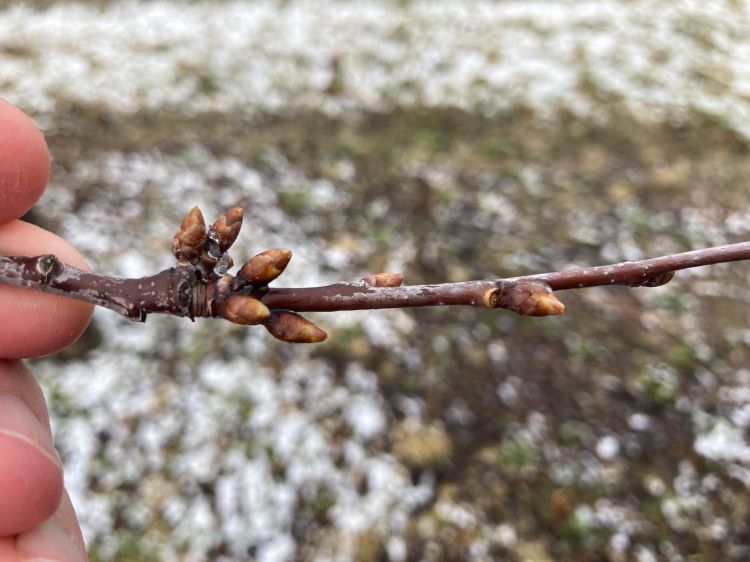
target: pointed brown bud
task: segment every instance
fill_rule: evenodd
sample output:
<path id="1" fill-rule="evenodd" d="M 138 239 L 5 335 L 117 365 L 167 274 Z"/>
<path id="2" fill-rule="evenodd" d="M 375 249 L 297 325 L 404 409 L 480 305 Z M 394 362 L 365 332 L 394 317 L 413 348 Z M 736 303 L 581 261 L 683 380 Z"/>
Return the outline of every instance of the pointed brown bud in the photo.
<path id="1" fill-rule="evenodd" d="M 365 277 L 361 280 L 362 283 L 375 287 L 397 287 L 402 285 L 404 278 L 403 274 L 389 273 L 375 273 L 377 274 L 372 274 Z"/>
<path id="2" fill-rule="evenodd" d="M 243 214 L 243 209 L 240 207 L 234 207 L 226 212 L 213 223 L 211 230 L 215 233 L 220 252 L 223 253 L 234 243 L 239 233 L 242 224 Z"/>
<path id="3" fill-rule="evenodd" d="M 288 264 L 292 256 L 292 251 L 285 249 L 270 249 L 255 256 L 246 262 L 238 272 L 232 289 L 236 290 L 246 285 L 265 286 L 279 276 L 284 270 Z"/>
<path id="4" fill-rule="evenodd" d="M 497 302 L 497 306 L 501 306 L 522 315 L 537 316 L 561 315 L 565 309 L 563 304 L 546 285 L 537 283 L 527 283 L 521 282 L 512 284 L 502 290 L 502 295 Z"/>
<path id="5" fill-rule="evenodd" d="M 268 331 L 276 338 L 289 343 L 318 343 L 324 341 L 327 337 L 327 333 L 311 322 L 300 315 L 290 311 L 283 311 L 275 310 L 264 324 Z"/>
<path id="6" fill-rule="evenodd" d="M 259 300 L 253 297 L 240 295 L 230 297 L 220 305 L 219 315 L 223 317 L 231 322 L 239 324 L 252 325 L 258 324 L 268 319 L 270 315 L 269 309 Z"/>
<path id="7" fill-rule="evenodd" d="M 172 250 L 178 261 L 185 262 L 192 262 L 198 259 L 206 241 L 206 229 L 204 217 L 198 207 L 194 207 L 185 217 L 180 228 L 174 236 Z"/>

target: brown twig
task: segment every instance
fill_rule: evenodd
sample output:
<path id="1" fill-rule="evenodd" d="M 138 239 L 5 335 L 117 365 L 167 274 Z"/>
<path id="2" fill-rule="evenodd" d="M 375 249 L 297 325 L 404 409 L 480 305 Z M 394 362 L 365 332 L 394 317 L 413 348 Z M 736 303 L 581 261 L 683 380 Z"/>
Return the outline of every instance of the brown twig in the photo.
<path id="1" fill-rule="evenodd" d="M 130 319 L 144 321 L 148 313 L 168 313 L 183 316 L 189 316 L 190 302 L 194 297 L 188 293 L 193 289 L 186 273 L 174 267 L 152 276 L 136 279 L 126 279 L 106 276 L 84 271 L 63 263 L 53 255 L 44 255 L 36 257 L 23 257 L 0 255 L 0 283 L 23 287 L 81 300 L 111 309 Z"/>
<path id="2" fill-rule="evenodd" d="M 319 311 L 395 308 L 446 305 L 467 305 L 505 308 L 502 298 L 494 305 L 486 300 L 489 291 L 498 291 L 498 297 L 511 286 L 530 283 L 548 287 L 552 291 L 611 285 L 622 285 L 632 287 L 654 287 L 662 285 L 671 280 L 677 270 L 750 259 L 750 241 L 643 260 L 502 279 L 439 284 L 380 288 L 348 283 L 342 283 L 321 287 L 306 288 L 270 289 L 262 301 L 268 306 L 288 308 L 302 312 Z"/>
<path id="3" fill-rule="evenodd" d="M 544 316 L 561 314 L 565 308 L 552 291 L 598 286 L 617 285 L 654 287 L 669 282 L 677 270 L 750 259 L 750 241 L 637 261 L 512 278 L 427 285 L 401 286 L 403 276 L 391 273 L 372 274 L 357 282 L 305 288 L 271 288 L 267 285 L 281 274 L 291 258 L 291 251 L 278 249 L 268 250 L 247 261 L 236 276 L 225 274 L 232 262 L 226 252 L 238 235 L 242 219 L 242 209 L 232 208 L 207 230 L 201 212 L 196 207 L 187 215 L 174 239 L 173 250 L 179 264 L 152 276 L 135 279 L 116 278 L 83 271 L 67 265 L 52 255 L 25 257 L 0 255 L 0 283 L 24 287 L 82 300 L 111 309 L 130 319 L 144 321 L 149 313 L 163 313 L 191 317 L 221 317 L 239 324 L 263 324 L 273 336 L 288 342 L 316 342 L 325 339 L 325 333 L 296 312 L 397 308 L 448 305 L 463 305 L 508 309 L 523 315 Z"/>

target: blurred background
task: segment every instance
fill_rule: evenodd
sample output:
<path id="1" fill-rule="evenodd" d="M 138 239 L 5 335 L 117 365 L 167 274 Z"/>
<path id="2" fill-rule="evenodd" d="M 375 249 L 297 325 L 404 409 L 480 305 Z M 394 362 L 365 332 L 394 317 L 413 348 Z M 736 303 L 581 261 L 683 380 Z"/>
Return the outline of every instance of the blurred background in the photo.
<path id="1" fill-rule="evenodd" d="M 53 157 L 51 186 L 28 218 L 73 241 L 97 271 L 134 278 L 171 266 L 170 239 L 187 210 L 198 204 L 210 220 L 236 204 L 246 208 L 245 226 L 233 253 L 236 263 L 269 247 L 291 248 L 295 255 L 279 286 L 318 285 L 381 271 L 404 272 L 408 284 L 510 276 L 635 259 L 750 239 L 750 5 L 743 1 L 490 1 L 262 0 L 255 2 L 0 2 L 0 94 L 32 115 L 46 134 Z M 265 331 L 214 321 L 152 316 L 146 324 L 131 323 L 108 311 L 97 311 L 90 329 L 75 347 L 32 363 L 49 396 L 56 438 L 93 561 L 242 561 L 687 561 L 746 560 L 750 555 L 750 264 L 738 263 L 680 272 L 671 284 L 657 289 L 602 288 L 561 293 L 568 308 L 563 318 L 529 319 L 498 311 L 452 308 L 311 315 L 331 336 L 320 346 L 292 346 L 273 340 Z"/>

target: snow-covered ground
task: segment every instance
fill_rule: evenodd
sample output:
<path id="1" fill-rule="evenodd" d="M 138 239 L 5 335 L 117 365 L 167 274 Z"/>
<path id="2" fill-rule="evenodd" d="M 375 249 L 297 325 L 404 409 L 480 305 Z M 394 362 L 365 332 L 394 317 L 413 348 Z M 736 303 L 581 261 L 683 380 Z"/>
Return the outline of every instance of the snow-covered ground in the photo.
<path id="1" fill-rule="evenodd" d="M 312 108 L 336 114 L 350 110 L 382 110 L 395 106 L 456 106 L 489 114 L 522 104 L 546 113 L 561 108 L 596 118 L 607 118 L 600 102 L 620 98 L 641 118 L 682 118 L 690 111 L 710 115 L 750 138 L 750 3 L 725 0 L 706 2 L 658 0 L 625 1 L 417 1 L 403 2 L 310 0 L 286 2 L 263 0 L 255 2 L 192 3 L 123 1 L 98 5 L 61 2 L 40 13 L 19 4 L 0 14 L 0 92 L 42 115 L 68 103 L 93 104 L 129 112 L 177 107 L 188 113 L 207 110 L 287 112 L 299 108 Z"/>
<path id="2" fill-rule="evenodd" d="M 201 560 L 222 541 L 231 545 L 229 560 L 254 547 L 258 561 L 291 560 L 299 551 L 291 533 L 301 508 L 299 497 L 330 498 L 335 544 L 317 546 L 319 559 L 350 559 L 356 535 L 375 531 L 392 539 L 393 560 L 399 560 L 408 514 L 433 497 L 432 482 L 411 483 L 408 470 L 389 453 L 371 445 L 386 439 L 392 425 L 374 374 L 353 361 L 347 368 L 344 381 L 336 379 L 329 365 L 311 358 L 311 349 L 273 342 L 265 331 L 199 319 L 198 325 L 153 316 L 144 324 L 134 324 L 104 310 L 96 310 L 96 321 L 105 339 L 86 359 L 63 364 L 40 362 L 35 369 L 56 397 L 52 410 L 68 412 L 55 420 L 56 436 L 66 462 L 66 485 L 78 509 L 86 536 L 102 542 L 100 556 L 111 557 L 121 542 L 105 538 L 115 524 L 112 507 L 123 502 L 116 489 L 130 487 L 124 519 L 140 529 L 162 519 L 172 526 L 168 543 L 159 549 L 161 559 Z M 328 260 L 329 250 L 305 241 L 305 233 L 278 209 L 278 197 L 287 187 L 305 187 L 312 201 L 331 209 L 326 182 L 309 178 L 277 156 L 273 182 L 234 158 L 215 158 L 197 146 L 189 159 L 156 153 L 107 153 L 79 163 L 68 176 L 60 172 L 39 207 L 51 216 L 63 218 L 58 232 L 77 246 L 100 271 L 130 277 L 149 274 L 170 265 L 169 241 L 182 211 L 169 202 L 187 200 L 202 207 L 209 218 L 218 213 L 205 187 L 221 176 L 232 180 L 231 204 L 247 204 L 246 226 L 232 251 L 239 258 L 269 247 L 295 247 L 294 265 L 284 275 L 283 284 L 314 285 L 338 280 L 320 269 L 331 260 L 344 269 L 350 256 L 339 250 Z M 377 315 L 354 312 L 327 316 L 322 324 L 330 331 L 339 326 L 361 325 L 373 342 L 390 343 L 398 354 L 400 334 L 407 335 L 414 324 L 404 311 L 386 311 Z M 75 209 L 68 185 L 88 186 L 99 195 Z M 155 541 L 160 532 L 144 532 L 143 545 Z M 268 368 L 276 355 L 283 357 L 284 368 Z M 423 420 L 419 408 L 409 410 L 412 423 Z M 210 483 L 213 492 L 204 494 L 195 483 Z M 144 216 L 157 210 L 164 215 L 143 222 Z M 120 228 L 113 229 L 111 217 L 117 215 Z M 357 491 L 364 481 L 368 492 Z"/>
<path id="3" fill-rule="evenodd" d="M 306 109 L 340 117 L 404 107 L 454 106 L 485 116 L 524 106 L 550 116 L 561 109 L 591 120 L 606 121 L 608 104 L 616 99 L 643 121 L 681 121 L 697 113 L 717 120 L 744 138 L 750 138 L 750 3 L 728 1 L 413 1 L 260 0 L 256 2 L 167 2 L 59 3 L 39 12 L 20 4 L 0 11 L 0 94 L 27 110 L 53 135 L 57 113 L 78 105 L 122 114 L 178 110 L 188 117 L 208 111 L 287 115 Z M 295 536 L 295 522 L 324 507 L 334 534 L 316 536 L 312 560 L 349 560 L 359 536 L 373 531 L 385 538 L 389 560 L 405 560 L 406 521 L 414 510 L 435 498 L 436 487 L 429 477 L 413 483 L 406 463 L 384 446 L 413 425 L 439 436 L 418 399 L 404 400 L 396 423 L 377 383 L 377 375 L 353 360 L 339 377 L 309 350 L 270 343 L 267 334 L 212 322 L 175 324 L 174 319 L 152 318 L 144 325 L 125 323 L 108 311 L 98 311 L 96 320 L 105 337 L 102 346 L 84 358 L 65 363 L 42 361 L 35 366 L 52 395 L 55 428 L 67 469 L 67 482 L 86 533 L 104 560 L 121 546 L 121 537 L 109 537 L 112 528 L 131 529 L 163 560 L 202 560 L 221 542 L 231 545 L 224 559 L 290 560 L 301 556 L 302 540 Z M 208 218 L 234 203 L 246 204 L 255 237 L 240 236 L 237 258 L 268 247 L 294 247 L 295 257 L 282 283 L 319 284 L 339 279 L 357 248 L 329 248 L 305 237 L 304 228 L 284 215 L 276 199 L 287 189 L 305 188 L 312 212 L 339 204 L 329 180 L 309 176 L 277 155 L 270 155 L 270 174 L 232 157 L 218 158 L 198 144 L 180 158 L 156 151 L 96 153 L 68 171 L 59 170 L 40 208 L 59 219 L 60 233 L 79 247 L 101 271 L 136 277 L 169 265 L 168 241 L 185 208 L 174 209 L 171 200 L 202 206 Z M 695 411 L 696 452 L 704 458 L 725 461 L 738 479 L 750 483 L 750 454 L 744 435 L 750 423 L 747 371 L 723 374 L 720 412 Z M 415 326 L 411 314 L 397 311 L 326 316 L 326 328 L 361 326 L 368 340 L 388 347 L 406 363 L 415 361 L 405 343 Z M 600 501 L 595 509 L 579 508 L 581 524 L 619 529 L 612 543 L 627 549 L 637 516 Z M 481 531 L 473 559 L 489 560 L 488 548 L 517 542 L 513 520 Z M 435 508 L 442 519 L 459 526 L 481 526 L 481 517 L 469 507 L 441 499 Z M 607 435 L 593 447 L 602 462 L 622 454 L 619 440 Z M 662 510 L 676 519 L 695 495 L 666 498 Z M 543 423 L 534 417 L 521 433 L 542 449 Z M 88 185 L 97 195 L 80 205 L 65 187 Z M 205 186 L 222 176 L 237 188 L 208 195 Z M 496 219 L 509 221 L 507 201 L 499 200 Z M 634 430 L 644 431 L 647 415 L 633 420 Z M 696 480 L 689 467 L 681 467 L 685 482 Z M 111 216 L 122 226 L 112 237 Z M 733 223 L 742 234 L 749 225 Z"/>

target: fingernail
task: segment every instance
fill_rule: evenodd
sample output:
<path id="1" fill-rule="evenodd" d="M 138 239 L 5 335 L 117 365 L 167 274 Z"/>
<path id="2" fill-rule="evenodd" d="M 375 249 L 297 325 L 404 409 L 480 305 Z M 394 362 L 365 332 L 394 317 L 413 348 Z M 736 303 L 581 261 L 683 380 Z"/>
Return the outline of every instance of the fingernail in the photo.
<path id="1" fill-rule="evenodd" d="M 23 443 L 36 451 L 42 456 L 50 461 L 56 468 L 61 469 L 60 459 L 51 442 L 49 435 L 29 407 L 21 400 L 12 394 L 0 393 L 0 435 Z"/>
<path id="2" fill-rule="evenodd" d="M 43 523 L 32 530 L 19 535 L 16 541 L 16 547 L 19 558 L 22 562 L 85 562 L 85 558 L 74 545 L 65 531 L 57 524 L 51 520 Z"/>

